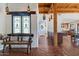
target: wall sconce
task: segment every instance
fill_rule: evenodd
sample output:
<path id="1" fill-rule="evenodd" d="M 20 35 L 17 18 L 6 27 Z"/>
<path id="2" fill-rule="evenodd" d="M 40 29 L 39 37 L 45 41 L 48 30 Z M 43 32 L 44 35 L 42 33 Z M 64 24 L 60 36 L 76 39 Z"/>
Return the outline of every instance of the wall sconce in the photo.
<path id="1" fill-rule="evenodd" d="M 27 11 L 30 12 L 30 6 L 28 5 Z"/>
<path id="2" fill-rule="evenodd" d="M 46 18 L 45 14 L 43 14 L 43 20 L 47 19 Z"/>
<path id="3" fill-rule="evenodd" d="M 52 14 L 50 18 L 52 19 Z"/>
<path id="4" fill-rule="evenodd" d="M 49 17 L 49 22 L 51 20 Z"/>
<path id="5" fill-rule="evenodd" d="M 52 18 L 52 15 L 50 15 L 49 20 L 49 22 Z"/>
<path id="6" fill-rule="evenodd" d="M 5 10 L 7 14 L 9 11 L 8 4 L 6 4 L 6 7 Z"/>

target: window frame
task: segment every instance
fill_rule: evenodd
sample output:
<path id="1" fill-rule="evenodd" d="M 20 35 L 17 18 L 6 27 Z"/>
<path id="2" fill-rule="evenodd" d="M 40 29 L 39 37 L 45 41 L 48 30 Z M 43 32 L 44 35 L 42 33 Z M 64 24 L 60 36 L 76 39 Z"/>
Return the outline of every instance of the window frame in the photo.
<path id="1" fill-rule="evenodd" d="M 30 30 L 29 28 L 30 32 L 25 34 L 31 34 L 31 14 L 26 12 L 16 12 L 12 14 L 12 33 L 14 34 L 13 30 L 14 31 L 13 25 L 14 27 L 13 23 L 14 25 L 13 18 L 15 16 L 20 16 L 21 18 L 21 34 L 23 31 L 22 25 L 23 21 L 22 23 L 22 17 L 25 16 L 29 16 L 30 18 L 30 23 L 29 21 L 30 25 L 29 23 Z"/>

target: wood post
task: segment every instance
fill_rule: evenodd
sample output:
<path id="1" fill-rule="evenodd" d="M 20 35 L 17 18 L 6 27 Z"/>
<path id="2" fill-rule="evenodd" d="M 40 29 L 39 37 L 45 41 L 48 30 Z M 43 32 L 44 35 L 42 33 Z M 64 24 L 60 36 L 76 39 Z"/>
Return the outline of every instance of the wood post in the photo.
<path id="1" fill-rule="evenodd" d="M 54 10 L 54 45 L 55 47 L 58 46 L 58 39 L 57 28 L 57 15 L 56 8 L 56 4 L 55 3 L 53 4 Z"/>

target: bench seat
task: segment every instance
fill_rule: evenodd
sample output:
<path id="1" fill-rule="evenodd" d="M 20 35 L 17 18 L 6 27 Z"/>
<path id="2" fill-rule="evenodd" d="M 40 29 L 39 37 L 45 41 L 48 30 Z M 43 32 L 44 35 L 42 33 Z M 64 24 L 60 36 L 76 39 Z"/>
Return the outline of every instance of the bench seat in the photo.
<path id="1" fill-rule="evenodd" d="M 9 41 L 5 42 L 5 41 L 1 44 L 15 44 L 13 45 L 18 44 L 28 44 L 32 43 L 32 40 L 30 43 L 27 41 Z"/>

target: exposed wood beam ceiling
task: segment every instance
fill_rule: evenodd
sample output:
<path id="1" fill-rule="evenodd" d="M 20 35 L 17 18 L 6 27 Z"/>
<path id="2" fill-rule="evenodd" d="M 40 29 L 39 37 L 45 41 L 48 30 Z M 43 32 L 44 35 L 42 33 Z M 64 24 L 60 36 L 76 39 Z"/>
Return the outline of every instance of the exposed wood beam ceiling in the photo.
<path id="1" fill-rule="evenodd" d="M 39 7 L 50 7 L 52 3 L 39 3 Z"/>
<path id="2" fill-rule="evenodd" d="M 48 13 L 50 7 L 52 3 L 39 3 L 38 5 L 39 9 L 39 13 Z"/>
<path id="3" fill-rule="evenodd" d="M 58 13 L 68 13 L 79 12 L 79 3 L 55 3 L 56 7 L 57 14 Z M 53 13 L 54 12 L 53 9 L 54 11 L 53 7 L 53 3 L 39 3 L 38 5 L 39 9 L 39 13 Z"/>

